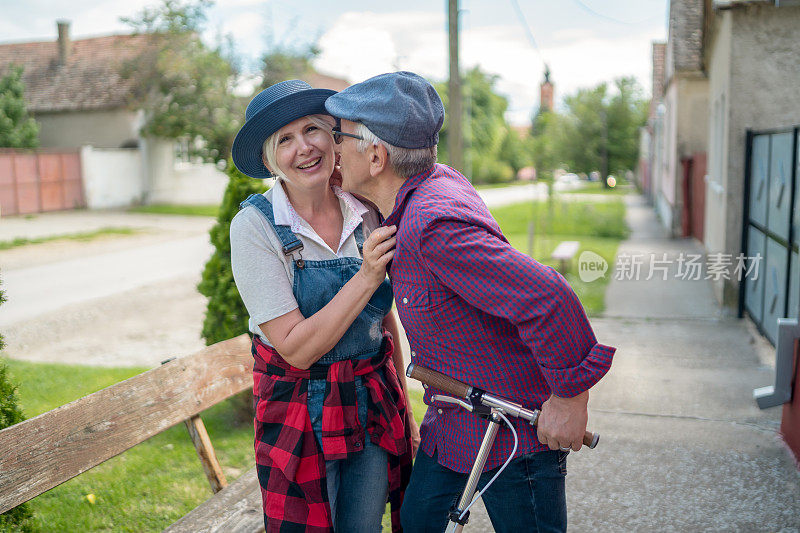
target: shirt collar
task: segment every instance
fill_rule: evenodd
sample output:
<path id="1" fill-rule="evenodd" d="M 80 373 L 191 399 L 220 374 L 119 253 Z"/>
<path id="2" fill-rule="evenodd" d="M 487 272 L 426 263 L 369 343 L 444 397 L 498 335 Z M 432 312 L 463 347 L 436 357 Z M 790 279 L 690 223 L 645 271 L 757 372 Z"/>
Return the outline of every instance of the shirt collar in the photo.
<path id="1" fill-rule="evenodd" d="M 275 223 L 278 225 L 292 226 L 293 221 L 290 210 L 294 211 L 283 188 L 283 184 L 281 179 L 277 179 L 273 187 L 272 200 Z"/>
<path id="2" fill-rule="evenodd" d="M 274 219 L 277 225 L 289 226 L 292 232 L 305 235 L 323 244 L 324 242 L 301 216 L 293 208 L 284 189 L 282 180 L 278 179 L 273 187 L 272 199 Z M 348 237 L 363 220 L 363 215 L 370 211 L 367 207 L 350 193 L 343 191 L 339 186 L 333 186 L 332 190 L 339 200 L 343 215 L 343 227 L 339 245 L 339 249 Z"/>
<path id="3" fill-rule="evenodd" d="M 386 219 L 383 224 L 385 226 L 397 225 L 402 217 L 406 205 L 408 200 L 414 191 L 436 171 L 436 164 L 430 168 L 430 169 L 406 179 L 397 194 L 393 211 Z"/>

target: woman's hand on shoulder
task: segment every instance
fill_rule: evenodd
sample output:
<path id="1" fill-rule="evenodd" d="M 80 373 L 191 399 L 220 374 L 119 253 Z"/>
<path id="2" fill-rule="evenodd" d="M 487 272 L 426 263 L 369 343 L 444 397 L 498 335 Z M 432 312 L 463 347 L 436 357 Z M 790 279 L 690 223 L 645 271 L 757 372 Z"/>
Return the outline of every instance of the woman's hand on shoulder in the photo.
<path id="1" fill-rule="evenodd" d="M 387 265 L 393 256 L 396 243 L 396 238 L 395 234 L 397 230 L 396 226 L 382 226 L 375 229 L 365 241 L 363 248 L 363 262 L 359 272 L 372 285 L 376 288 L 385 278 Z"/>

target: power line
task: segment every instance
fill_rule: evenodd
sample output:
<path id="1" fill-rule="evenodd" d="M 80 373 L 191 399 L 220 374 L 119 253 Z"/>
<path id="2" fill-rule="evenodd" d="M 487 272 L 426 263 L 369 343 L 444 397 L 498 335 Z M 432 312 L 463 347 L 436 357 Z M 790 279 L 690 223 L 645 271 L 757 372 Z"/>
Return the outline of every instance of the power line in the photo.
<path id="1" fill-rule="evenodd" d="M 520 24 L 522 25 L 532 46 L 538 53 L 546 67 L 547 64 L 539 47 L 526 20 L 524 15 L 517 1 L 518 0 L 511 0 L 511 2 L 516 11 Z"/>
<path id="2" fill-rule="evenodd" d="M 616 23 L 624 25 L 636 26 L 654 19 L 660 15 L 656 15 L 648 17 L 639 21 L 633 22 L 623 21 L 603 14 L 596 11 L 587 5 L 581 0 L 574 0 L 576 4 L 580 7 L 585 11 L 593 15 L 606 20 Z"/>

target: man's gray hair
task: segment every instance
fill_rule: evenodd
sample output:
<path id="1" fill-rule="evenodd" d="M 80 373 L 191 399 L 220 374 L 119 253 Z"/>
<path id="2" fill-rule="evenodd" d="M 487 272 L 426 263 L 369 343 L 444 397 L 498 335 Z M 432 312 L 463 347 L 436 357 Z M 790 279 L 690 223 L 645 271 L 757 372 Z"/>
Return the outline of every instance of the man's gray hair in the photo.
<path id="1" fill-rule="evenodd" d="M 436 163 L 437 155 L 437 149 L 435 145 L 431 147 L 418 149 L 411 149 L 394 146 L 384 141 L 372 132 L 362 123 L 357 123 L 354 133 L 360 136 L 365 140 L 357 140 L 357 151 L 361 153 L 365 152 L 369 146 L 381 144 L 385 147 L 388 154 L 390 167 L 399 177 L 408 178 L 428 170 Z"/>

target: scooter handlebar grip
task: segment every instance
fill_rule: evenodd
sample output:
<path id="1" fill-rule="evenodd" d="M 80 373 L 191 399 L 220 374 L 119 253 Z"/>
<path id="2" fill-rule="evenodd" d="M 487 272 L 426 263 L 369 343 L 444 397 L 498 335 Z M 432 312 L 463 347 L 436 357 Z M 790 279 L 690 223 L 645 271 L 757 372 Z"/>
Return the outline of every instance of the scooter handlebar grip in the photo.
<path id="1" fill-rule="evenodd" d="M 586 431 L 583 440 L 583 444 L 589 448 L 594 449 L 597 445 L 599 441 L 600 435 L 597 433 L 593 433 L 589 431 Z"/>
<path id="2" fill-rule="evenodd" d="M 455 397 L 465 399 L 469 398 L 472 387 L 460 381 L 439 372 L 411 363 L 407 369 L 406 375 L 411 378 L 416 379 L 428 386 L 442 391 Z"/>

